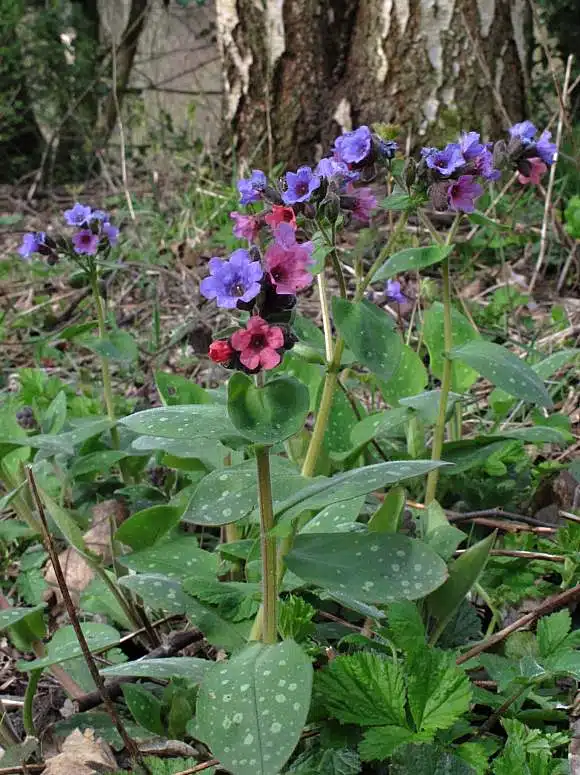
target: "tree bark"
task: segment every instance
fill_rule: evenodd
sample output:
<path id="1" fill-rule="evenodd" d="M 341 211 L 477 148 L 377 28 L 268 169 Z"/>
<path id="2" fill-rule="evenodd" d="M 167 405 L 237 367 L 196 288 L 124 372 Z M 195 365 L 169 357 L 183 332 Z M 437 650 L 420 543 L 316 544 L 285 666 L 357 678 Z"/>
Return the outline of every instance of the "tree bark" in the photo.
<path id="1" fill-rule="evenodd" d="M 526 0 L 312 0 L 262 0 L 262 7 L 253 0 L 217 0 L 218 39 L 224 64 L 224 146 L 249 163 L 285 161 L 290 165 L 313 161 L 340 130 L 378 121 L 399 124 L 403 137 L 411 133 L 413 145 L 446 141 L 462 129 L 477 129 L 490 138 L 505 129 L 508 122 L 522 119 L 526 113 L 526 92 L 531 21 Z"/>

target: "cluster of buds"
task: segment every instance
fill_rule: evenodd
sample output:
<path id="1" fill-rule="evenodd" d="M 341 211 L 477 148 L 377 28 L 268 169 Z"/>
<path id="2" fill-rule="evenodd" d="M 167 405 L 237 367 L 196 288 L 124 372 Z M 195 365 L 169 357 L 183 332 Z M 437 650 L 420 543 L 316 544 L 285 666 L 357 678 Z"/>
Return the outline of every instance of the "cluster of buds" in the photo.
<path id="1" fill-rule="evenodd" d="M 92 257 L 100 253 L 105 252 L 118 241 L 119 230 L 111 223 L 109 215 L 102 210 L 94 209 L 76 202 L 74 207 L 64 212 L 64 218 L 66 225 L 76 229 L 70 238 L 64 235 L 57 235 L 54 239 L 44 232 L 28 233 L 24 235 L 23 240 L 18 252 L 23 258 L 28 259 L 37 254 L 45 258 L 50 266 L 56 264 L 61 257 L 69 257 L 81 264 L 85 257 Z"/>

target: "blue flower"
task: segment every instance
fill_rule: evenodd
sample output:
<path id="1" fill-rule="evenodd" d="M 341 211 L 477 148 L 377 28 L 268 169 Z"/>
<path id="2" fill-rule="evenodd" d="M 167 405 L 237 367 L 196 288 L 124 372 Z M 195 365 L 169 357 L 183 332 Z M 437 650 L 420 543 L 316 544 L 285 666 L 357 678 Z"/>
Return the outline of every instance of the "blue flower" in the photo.
<path id="1" fill-rule="evenodd" d="M 448 177 L 459 168 L 465 165 L 465 159 L 458 143 L 449 143 L 443 150 L 431 149 L 422 149 L 428 153 L 422 153 L 426 161 L 427 166 L 437 172 L 444 177 Z"/>
<path id="2" fill-rule="evenodd" d="M 493 167 L 493 154 L 487 147 L 483 147 L 482 151 L 473 161 L 475 172 L 488 180 L 498 180 L 501 176 L 501 172 Z"/>
<path id="3" fill-rule="evenodd" d="M 238 248 L 230 257 L 228 261 L 213 257 L 209 262 L 210 276 L 202 280 L 200 287 L 202 295 L 209 299 L 216 299 L 217 306 L 233 310 L 239 302 L 250 302 L 258 295 L 261 289 L 261 280 L 263 276 L 263 272 L 260 262 L 251 260 L 249 252 Z"/>
<path id="4" fill-rule="evenodd" d="M 119 229 L 106 220 L 102 225 L 102 232 L 107 238 L 111 246 L 116 244 L 118 240 L 119 233 Z"/>
<path id="5" fill-rule="evenodd" d="M 89 229 L 83 229 L 73 235 L 72 240 L 74 252 L 78 254 L 94 255 L 97 253 L 99 245 L 99 236 L 95 234 Z"/>
<path id="6" fill-rule="evenodd" d="M 314 171 L 314 174 L 320 177 L 328 179 L 338 179 L 342 178 L 346 180 L 354 180 L 358 179 L 359 175 L 357 171 L 349 169 L 347 164 L 334 158 L 330 157 L 328 158 L 324 158 L 319 161 Z"/>
<path id="7" fill-rule="evenodd" d="M 514 124 L 509 130 L 510 137 L 515 138 L 519 138 L 523 145 L 528 145 L 532 143 L 537 131 L 535 126 L 531 121 L 527 120 L 526 121 Z"/>
<path id="8" fill-rule="evenodd" d="M 39 248 L 45 244 L 46 236 L 45 232 L 39 232 L 35 233 L 28 233 L 24 235 L 22 243 L 18 250 L 19 254 L 24 258 L 29 258 L 34 253 L 39 252 Z"/>
<path id="9" fill-rule="evenodd" d="M 404 304 L 407 300 L 406 296 L 402 293 L 401 286 L 400 282 L 396 280 L 388 280 L 385 286 L 385 294 L 389 300 L 396 302 L 398 304 Z"/>
<path id="10" fill-rule="evenodd" d="M 238 180 L 237 187 L 240 194 L 240 204 L 245 205 L 258 201 L 262 197 L 262 193 L 267 184 L 267 179 L 265 173 L 260 170 L 253 170 L 249 179 L 242 179 Z"/>
<path id="11" fill-rule="evenodd" d="M 353 131 L 344 133 L 335 139 L 334 146 L 334 154 L 337 159 L 348 164 L 360 163 L 370 154 L 372 143 L 372 138 L 370 130 L 368 126 L 363 125 Z"/>
<path id="12" fill-rule="evenodd" d="M 544 130 L 540 136 L 539 140 L 536 143 L 536 154 L 549 166 L 553 163 L 555 155 L 557 151 L 557 146 L 550 141 L 552 135 L 550 131 Z"/>
<path id="13" fill-rule="evenodd" d="M 313 191 L 319 188 L 321 181 L 319 176 L 313 173 L 311 168 L 307 166 L 302 166 L 294 173 L 288 172 L 285 177 L 287 187 L 286 191 L 282 193 L 282 199 L 286 205 L 291 205 L 300 202 L 308 201 Z"/>
<path id="14" fill-rule="evenodd" d="M 76 203 L 73 208 L 65 211 L 64 216 L 66 223 L 70 226 L 84 226 L 90 222 L 92 215 L 92 211 L 90 207 L 81 205 L 80 203 Z"/>
<path id="15" fill-rule="evenodd" d="M 480 134 L 476 132 L 462 132 L 459 144 L 460 149 L 465 160 L 471 160 L 479 156 L 485 150 L 485 146 L 480 141 Z"/>
<path id="16" fill-rule="evenodd" d="M 394 158 L 395 154 L 399 147 L 398 143 L 392 140 L 385 141 L 379 138 L 377 144 L 377 149 L 379 154 L 384 158 L 389 160 Z"/>

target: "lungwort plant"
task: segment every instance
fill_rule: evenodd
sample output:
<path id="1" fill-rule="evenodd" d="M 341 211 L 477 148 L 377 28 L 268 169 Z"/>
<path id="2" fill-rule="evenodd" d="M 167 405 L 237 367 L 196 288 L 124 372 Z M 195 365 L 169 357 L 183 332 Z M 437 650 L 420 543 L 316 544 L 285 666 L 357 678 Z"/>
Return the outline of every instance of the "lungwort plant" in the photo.
<path id="1" fill-rule="evenodd" d="M 157 373 L 157 387 L 165 405 L 117 418 L 109 361 L 132 349 L 129 335 L 115 330 L 101 299 L 99 278 L 118 235 L 105 213 L 78 204 L 65 215 L 73 236 L 27 235 L 20 253 L 74 261 L 86 274 L 93 290 L 98 336 L 88 344 L 101 355 L 106 418 L 71 419 L 64 390 L 46 408 L 20 416 L 28 429 L 40 421 L 43 433 L 20 430 L 3 441 L 3 468 L 14 509 L 36 531 L 35 507 L 45 508 L 56 532 L 91 563 L 102 586 L 91 596 L 93 612 L 106 603 L 112 625 L 83 624 L 90 647 L 106 654 L 120 641 L 119 628 L 141 627 L 154 638 L 152 615 L 184 616 L 221 654 L 217 661 L 188 657 L 127 661 L 116 652 L 102 675 L 144 680 L 123 685 L 125 707 L 139 726 L 130 732 L 202 741 L 224 769 L 238 775 L 334 773 L 383 772 L 381 761 L 399 774 L 515 772 L 512 759 L 529 762 L 527 772 L 560 772 L 557 754 L 568 738 L 554 729 L 546 736 L 523 725 L 546 717 L 559 722 L 556 677 L 580 674 L 569 620 L 555 613 L 517 656 L 482 655 L 481 623 L 468 599 L 486 565 L 496 535 L 468 535 L 450 523 L 441 504 L 460 501 L 465 479 L 521 462 L 525 444 L 566 443 L 566 434 L 548 422 L 552 398 L 544 380 L 577 354 L 571 350 L 556 363 L 521 358 L 500 344 L 484 339 L 454 301 L 450 270 L 464 220 L 487 224 L 475 204 L 506 169 L 525 185 L 536 183 L 556 156 L 549 135 L 525 121 L 512 127 L 507 140 L 488 145 L 470 131 L 442 149 L 424 147 L 419 159 L 402 159 L 389 127 L 360 127 L 337 138 L 329 157 L 272 181 L 259 169 L 237 183 L 244 212 L 233 212 L 234 234 L 244 243 L 227 258 L 212 258 L 200 292 L 221 309 L 224 326 L 208 349 L 211 360 L 228 370 L 226 388 L 204 389 L 173 374 Z M 67 506 L 117 467 L 124 479 L 112 488 L 131 502 L 133 514 L 116 529 L 113 567 L 93 555 Z M 37 659 L 20 663 L 32 678 L 79 655 L 73 631 L 65 627 L 38 653 L 42 616 L 35 607 L 4 610 L 1 621 Z M 431 303 L 419 326 L 406 326 L 396 309 L 408 301 L 404 276 L 441 272 L 441 301 Z M 472 391 L 481 376 L 495 387 L 488 422 L 464 439 L 464 411 L 476 400 Z M 348 248 L 342 234 L 352 224 L 368 225 L 376 209 L 388 213 L 390 235 Z M 322 331 L 301 311 L 297 294 L 317 284 Z M 499 720 L 526 703 L 537 715 L 504 722 L 509 741 L 501 753 Z M 34 503 L 22 482 L 22 464 L 31 467 L 42 503 Z M 501 421 L 514 407 L 525 415 L 535 407 L 534 422 L 515 427 Z M 410 219 L 430 236 L 428 245 L 410 242 L 405 228 Z M 469 680 L 486 671 L 498 685 L 495 693 Z M 155 462 L 153 488 L 142 479 Z M 389 195 L 379 203 L 375 193 L 386 183 Z M 412 299 L 415 315 L 423 314 L 420 299 Z M 433 211 L 445 225 L 434 228 Z"/>

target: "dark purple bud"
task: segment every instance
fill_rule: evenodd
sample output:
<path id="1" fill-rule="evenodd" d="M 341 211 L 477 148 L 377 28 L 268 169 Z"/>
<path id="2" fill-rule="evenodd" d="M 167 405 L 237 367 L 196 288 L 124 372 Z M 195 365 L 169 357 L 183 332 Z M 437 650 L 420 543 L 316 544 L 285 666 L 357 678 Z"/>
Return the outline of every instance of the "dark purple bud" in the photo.
<path id="1" fill-rule="evenodd" d="M 493 149 L 493 167 L 495 168 L 502 169 L 505 165 L 508 159 L 508 148 L 504 140 L 499 140 L 501 141 L 496 142 Z"/>
<path id="2" fill-rule="evenodd" d="M 428 192 L 430 197 L 433 208 L 438 211 L 446 211 L 449 209 L 448 196 L 449 182 L 439 182 L 431 185 Z"/>
<path id="3" fill-rule="evenodd" d="M 33 410 L 30 406 L 26 406 L 16 412 L 16 419 L 20 427 L 26 430 L 31 430 L 36 429 L 37 425 Z"/>

